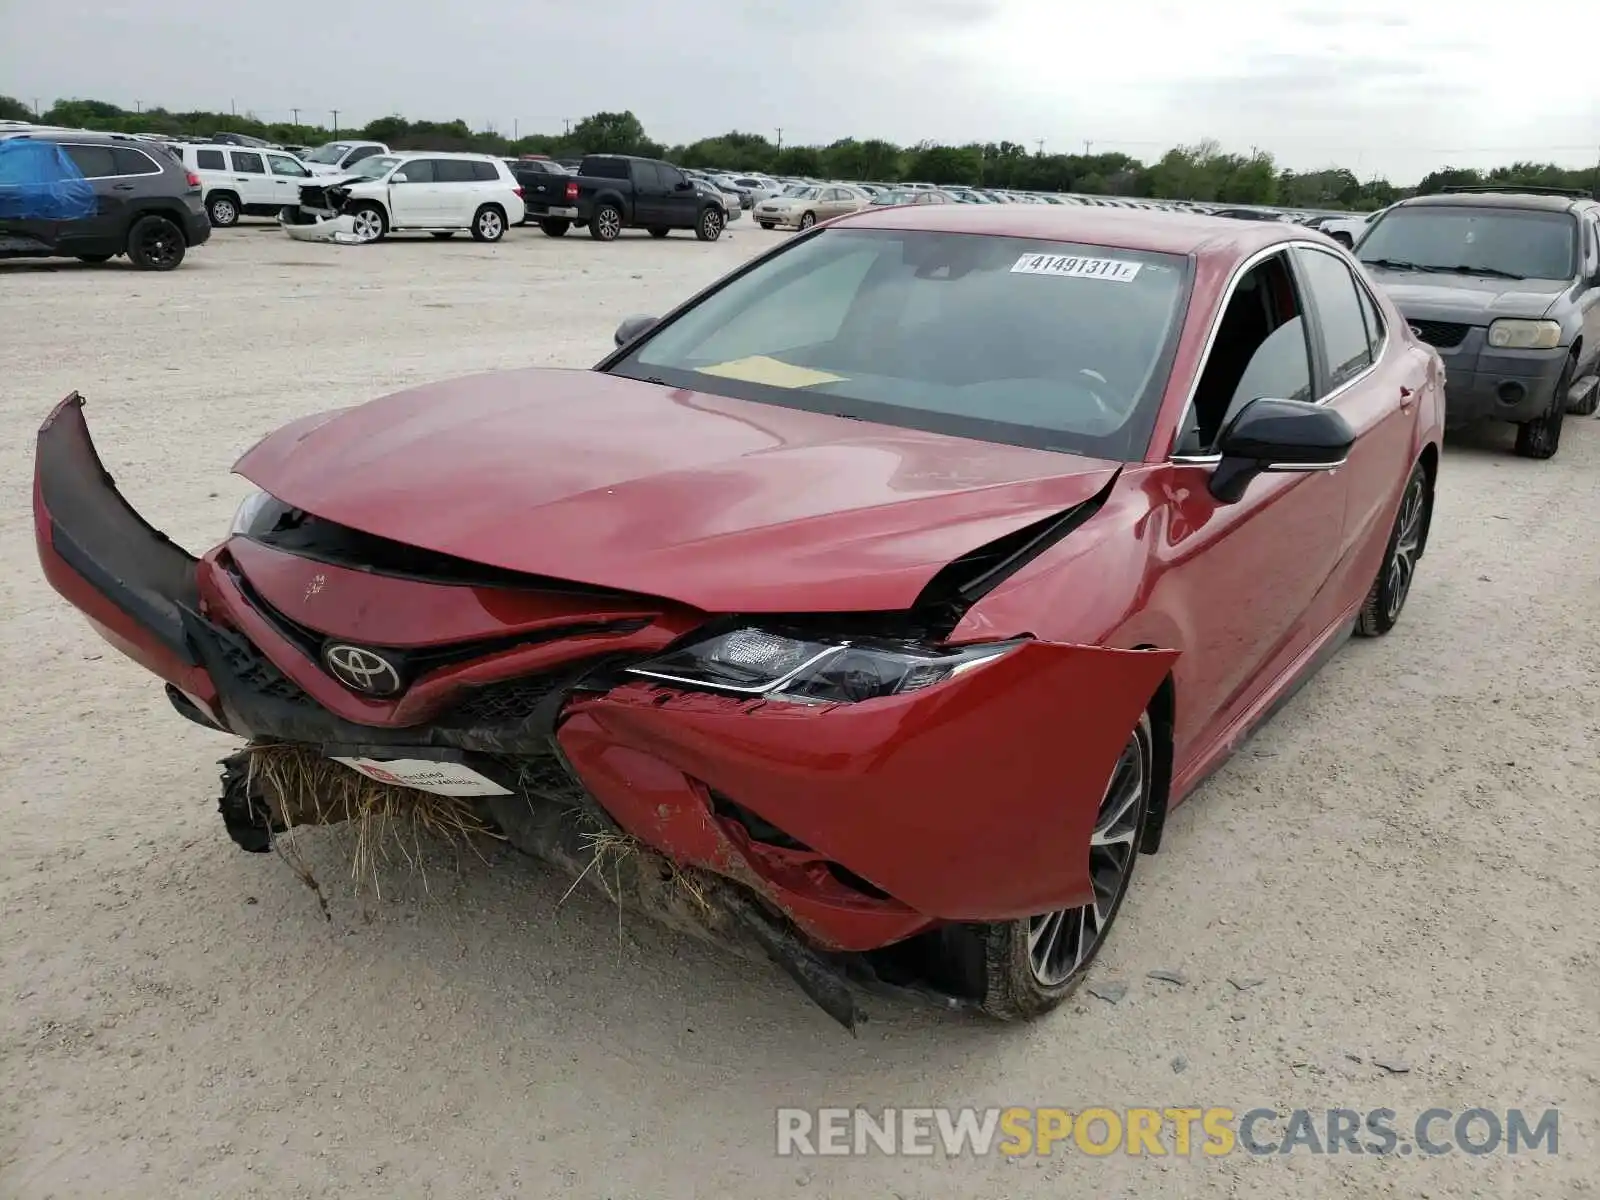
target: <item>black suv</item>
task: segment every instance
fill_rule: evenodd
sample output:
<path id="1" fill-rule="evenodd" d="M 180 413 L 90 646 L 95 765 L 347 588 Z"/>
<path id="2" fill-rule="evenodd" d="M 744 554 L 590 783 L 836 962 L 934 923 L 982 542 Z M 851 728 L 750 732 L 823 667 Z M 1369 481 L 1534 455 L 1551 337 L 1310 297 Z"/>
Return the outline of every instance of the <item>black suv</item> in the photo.
<path id="1" fill-rule="evenodd" d="M 180 265 L 188 248 L 207 241 L 212 228 L 203 207 L 200 179 L 157 146 L 126 135 L 58 130 L 35 129 L 2 136 L 56 143 L 93 187 L 96 199 L 96 213 L 73 221 L 0 216 L 0 259 L 26 257 L 74 257 L 96 265 L 124 253 L 139 269 L 170 270 Z"/>
<path id="2" fill-rule="evenodd" d="M 1376 282 L 1388 292 L 1419 338 L 1437 348 L 1446 369 L 1446 427 L 1490 419 L 1517 425 L 1516 453 L 1545 460 L 1556 454 L 1566 414 L 1592 415 L 1600 404 L 1600 204 L 1579 192 L 1532 188 L 1480 186 L 1405 199 L 1376 216 L 1354 249 Z"/>

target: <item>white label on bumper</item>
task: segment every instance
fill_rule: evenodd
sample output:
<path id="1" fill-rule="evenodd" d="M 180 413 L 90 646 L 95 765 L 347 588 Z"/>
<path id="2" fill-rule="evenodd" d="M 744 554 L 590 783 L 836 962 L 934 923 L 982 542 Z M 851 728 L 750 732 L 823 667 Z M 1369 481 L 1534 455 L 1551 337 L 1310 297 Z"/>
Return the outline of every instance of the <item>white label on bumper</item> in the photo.
<path id="1" fill-rule="evenodd" d="M 513 794 L 509 790 L 457 762 L 419 759 L 378 760 L 364 757 L 335 757 L 335 760 L 376 781 L 406 786 L 440 795 L 463 797 Z"/>

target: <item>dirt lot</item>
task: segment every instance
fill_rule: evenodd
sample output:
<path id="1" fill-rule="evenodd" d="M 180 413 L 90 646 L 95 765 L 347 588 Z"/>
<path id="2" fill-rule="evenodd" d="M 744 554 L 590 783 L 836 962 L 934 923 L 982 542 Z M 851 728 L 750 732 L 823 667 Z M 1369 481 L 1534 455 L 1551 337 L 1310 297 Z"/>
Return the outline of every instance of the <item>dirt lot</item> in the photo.
<path id="1" fill-rule="evenodd" d="M 630 918 L 512 855 L 386 874 L 381 901 L 334 891 L 332 924 L 278 858 L 236 853 L 215 814 L 216 761 L 231 745 L 178 719 L 153 681 L 101 643 L 40 578 L 28 512 L 33 430 L 55 399 L 80 388 L 107 463 L 136 506 L 191 549 L 216 541 L 247 486 L 225 473 L 234 456 L 283 420 L 432 379 L 497 368 L 592 363 L 623 314 L 657 311 L 780 236 L 740 225 L 722 243 L 555 240 L 520 232 L 498 247 L 423 239 L 368 247 L 298 246 L 264 225 L 223 232 L 173 275 L 108 268 L 0 266 L 0 531 L 5 721 L 0 766 L 0 1194 L 9 1197 L 737 1197 L 1578 1196 L 1600 1194 L 1599 871 L 1600 542 L 1593 534 L 1600 422 L 1572 420 L 1554 463 L 1514 459 L 1501 432 L 1451 444 L 1429 553 L 1401 626 L 1388 640 L 1353 644 L 1170 823 L 1164 853 L 1146 860 L 1095 979 L 1129 985 L 1115 1005 L 1088 995 L 1041 1024 L 1009 1029 L 876 1003 L 859 1042 L 847 1037 L 774 970 L 756 970 Z M 1557 1156 L 1090 1158 L 1073 1150 L 1023 1162 L 775 1158 L 774 1106 L 965 1104 L 1393 1108 L 1405 1125 L 1426 1107 L 1563 1109 Z M 342 878 L 337 839 L 321 832 L 312 859 L 324 881 Z M 1183 972 L 1182 986 L 1147 977 L 1158 968 Z"/>

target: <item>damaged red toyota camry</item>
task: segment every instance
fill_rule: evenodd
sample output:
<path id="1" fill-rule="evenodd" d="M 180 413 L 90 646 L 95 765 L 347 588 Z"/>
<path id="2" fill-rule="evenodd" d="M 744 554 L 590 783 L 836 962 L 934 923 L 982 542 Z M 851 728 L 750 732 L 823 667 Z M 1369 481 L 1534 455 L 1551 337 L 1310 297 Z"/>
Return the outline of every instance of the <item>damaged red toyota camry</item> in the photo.
<path id="1" fill-rule="evenodd" d="M 1049 1011 L 1080 983 L 1118 914 L 1140 852 L 1156 851 L 1167 814 L 1351 633 L 1383 635 L 1397 622 L 1428 535 L 1443 424 L 1441 363 L 1335 242 L 1297 227 L 1125 210 L 954 207 L 877 209 L 820 226 L 730 274 L 665 317 L 624 321 L 615 351 L 591 370 L 518 370 L 435 384 L 291 423 L 247 451 L 234 470 L 257 486 L 221 543 L 195 559 L 128 507 L 99 462 L 76 393 L 57 406 L 39 433 L 33 509 L 45 574 L 111 643 L 159 677 L 179 714 L 251 744 L 295 745 L 327 769 L 469 800 L 514 844 L 581 873 L 585 828 L 630 839 L 633 892 L 663 909 L 661 878 L 693 870 L 706 925 L 767 952 L 837 1019 L 852 1025 L 862 985 L 907 989 L 1010 1019 Z M 222 819 L 241 847 L 266 850 L 287 815 L 233 757 L 223 779 Z"/>

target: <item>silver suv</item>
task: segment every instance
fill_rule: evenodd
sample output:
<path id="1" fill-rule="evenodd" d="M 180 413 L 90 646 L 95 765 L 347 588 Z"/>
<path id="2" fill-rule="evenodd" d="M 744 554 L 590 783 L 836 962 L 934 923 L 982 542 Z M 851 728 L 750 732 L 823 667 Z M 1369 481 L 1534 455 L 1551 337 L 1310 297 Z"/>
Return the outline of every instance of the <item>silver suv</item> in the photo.
<path id="1" fill-rule="evenodd" d="M 1600 401 L 1600 202 L 1556 189 L 1475 187 L 1411 198 L 1384 211 L 1365 229 L 1354 251 L 1377 283 L 1388 292 L 1419 337 L 1437 349 L 1446 367 L 1446 427 L 1493 419 L 1517 425 L 1516 453 L 1546 460 L 1557 452 L 1565 414 L 1592 415 Z"/>

